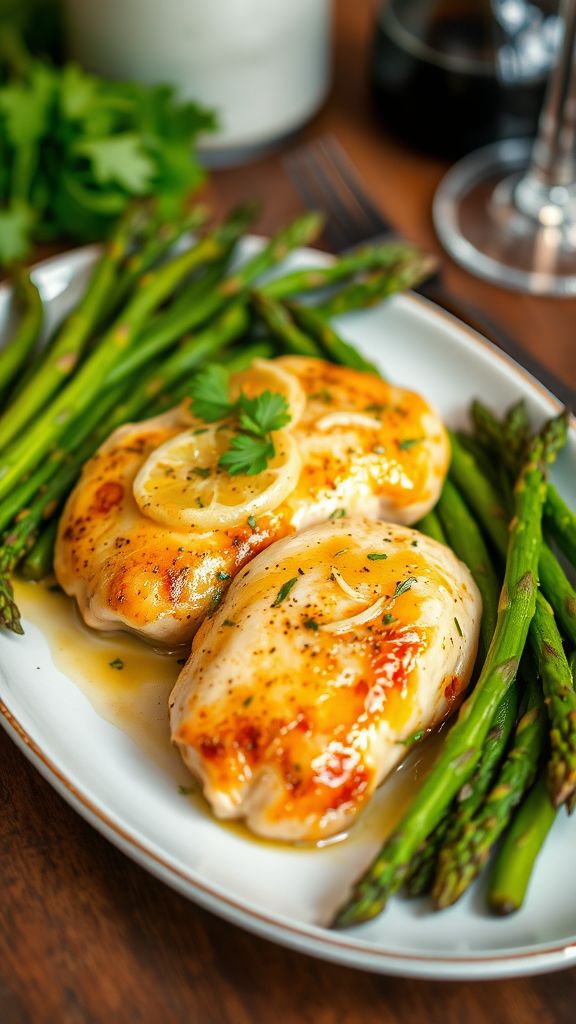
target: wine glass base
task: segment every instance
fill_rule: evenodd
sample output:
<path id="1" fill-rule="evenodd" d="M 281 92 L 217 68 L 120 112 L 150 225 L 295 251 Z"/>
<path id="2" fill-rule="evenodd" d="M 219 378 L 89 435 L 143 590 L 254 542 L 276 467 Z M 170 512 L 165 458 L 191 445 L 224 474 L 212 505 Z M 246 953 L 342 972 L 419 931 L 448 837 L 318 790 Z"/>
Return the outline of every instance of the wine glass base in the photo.
<path id="1" fill-rule="evenodd" d="M 518 208 L 517 188 L 527 169 L 532 149 L 531 140 L 506 140 L 491 145 L 470 154 L 454 165 L 440 183 L 433 202 L 433 219 L 438 236 L 445 249 L 461 265 L 474 274 L 509 288 L 538 295 L 576 296 L 576 223 L 572 222 L 570 209 L 562 212 L 551 206 L 548 221 L 544 212 L 537 217 Z"/>

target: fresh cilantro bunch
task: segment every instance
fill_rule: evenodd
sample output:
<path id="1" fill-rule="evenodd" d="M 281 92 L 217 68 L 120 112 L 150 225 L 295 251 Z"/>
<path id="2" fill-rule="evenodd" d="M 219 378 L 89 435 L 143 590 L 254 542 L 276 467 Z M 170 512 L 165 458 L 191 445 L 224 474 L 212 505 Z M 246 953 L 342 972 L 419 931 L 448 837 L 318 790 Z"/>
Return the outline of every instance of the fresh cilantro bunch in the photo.
<path id="1" fill-rule="evenodd" d="M 198 133 L 214 128 L 214 116 L 193 103 L 177 103 L 172 87 L 103 81 L 71 63 L 57 69 L 48 62 L 32 58 L 13 36 L 0 37 L 0 263 L 7 264 L 25 257 L 33 241 L 68 235 L 83 241 L 104 238 L 132 198 L 155 195 L 161 215 L 175 215 L 186 197 L 202 180 L 203 174 L 194 154 L 193 143 Z"/>
<path id="2" fill-rule="evenodd" d="M 264 471 L 275 453 L 271 433 L 285 426 L 291 419 L 286 398 L 278 393 L 265 391 L 251 399 L 241 392 L 235 403 L 230 400 L 229 374 L 222 365 L 210 364 L 198 372 L 191 386 L 191 409 L 197 417 L 209 423 L 230 419 L 236 422 L 237 431 L 232 438 L 228 450 L 221 455 L 218 464 L 232 475 L 256 475 Z"/>

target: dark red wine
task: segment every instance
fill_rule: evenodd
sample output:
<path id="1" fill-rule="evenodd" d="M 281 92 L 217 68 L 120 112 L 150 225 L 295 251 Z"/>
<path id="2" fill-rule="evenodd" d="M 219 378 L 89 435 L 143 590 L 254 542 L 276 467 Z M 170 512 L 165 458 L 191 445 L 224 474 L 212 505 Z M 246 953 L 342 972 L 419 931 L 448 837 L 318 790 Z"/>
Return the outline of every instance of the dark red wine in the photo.
<path id="1" fill-rule="evenodd" d="M 496 139 L 534 135 L 548 71 L 554 56 L 554 12 L 547 14 L 545 5 L 525 5 L 525 24 L 520 20 L 509 26 L 495 17 L 499 2 L 487 0 L 388 0 L 379 15 L 373 46 L 372 76 L 377 106 L 385 123 L 410 144 L 433 154 L 455 157 Z M 522 15 L 522 0 L 515 8 Z"/>

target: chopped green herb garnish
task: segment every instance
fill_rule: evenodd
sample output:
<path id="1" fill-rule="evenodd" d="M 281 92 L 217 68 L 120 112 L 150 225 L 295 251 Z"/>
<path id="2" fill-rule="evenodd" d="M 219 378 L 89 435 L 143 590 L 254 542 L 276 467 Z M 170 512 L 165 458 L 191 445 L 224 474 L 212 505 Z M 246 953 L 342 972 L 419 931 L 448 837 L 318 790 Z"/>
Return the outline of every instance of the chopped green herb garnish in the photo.
<path id="1" fill-rule="evenodd" d="M 410 449 L 417 444 L 422 442 L 425 438 L 419 437 L 415 438 L 409 438 L 398 441 L 398 445 L 399 449 L 403 451 Z"/>
<path id="2" fill-rule="evenodd" d="M 391 407 L 389 403 L 371 403 L 365 406 L 365 411 L 368 412 L 380 413 L 389 410 Z"/>
<path id="3" fill-rule="evenodd" d="M 231 578 L 231 574 L 227 572 L 221 571 L 220 570 L 217 574 L 217 578 L 222 581 L 227 580 Z"/>
<path id="4" fill-rule="evenodd" d="M 405 739 L 400 742 L 405 746 L 409 747 L 420 741 L 425 735 L 425 730 L 420 730 L 415 732 Z"/>
<path id="5" fill-rule="evenodd" d="M 285 582 L 280 589 L 271 607 L 277 607 L 285 600 L 294 586 L 298 581 L 298 575 Z"/>
<path id="6" fill-rule="evenodd" d="M 193 467 L 193 473 L 201 478 L 205 479 L 209 477 L 211 471 L 209 467 Z"/>
<path id="7" fill-rule="evenodd" d="M 383 624 L 388 625 L 396 621 L 397 621 L 395 617 L 395 616 L 390 613 L 386 613 L 383 617 L 382 620 Z"/>
<path id="8" fill-rule="evenodd" d="M 252 530 L 256 529 L 257 522 L 256 521 L 255 516 L 251 515 L 247 518 L 247 523 L 250 527 Z"/>
<path id="9" fill-rule="evenodd" d="M 389 557 L 387 554 L 378 552 L 374 552 L 367 555 L 368 560 L 375 561 L 381 560 L 385 560 Z"/>
<path id="10" fill-rule="evenodd" d="M 335 520 L 346 516 L 346 508 L 337 508 L 327 517 L 331 520 Z"/>
<path id="11" fill-rule="evenodd" d="M 417 580 L 416 577 L 408 577 L 407 579 L 401 582 L 397 583 L 395 591 L 393 597 L 393 601 L 397 598 L 408 591 Z"/>
<path id="12" fill-rule="evenodd" d="M 417 540 L 413 540 L 411 543 L 411 546 L 414 547 L 418 547 L 418 542 Z"/>
<path id="13" fill-rule="evenodd" d="M 317 633 L 319 627 L 317 621 L 313 618 L 307 618 L 303 624 L 305 628 L 310 630 Z"/>
<path id="14" fill-rule="evenodd" d="M 462 638 L 463 634 L 462 629 L 458 620 L 455 616 L 454 618 L 454 622 L 458 633 Z"/>
<path id="15" fill-rule="evenodd" d="M 232 627 L 236 625 L 236 623 L 232 620 L 227 618 L 223 621 L 223 625 L 228 627 Z"/>
<path id="16" fill-rule="evenodd" d="M 124 661 L 118 657 L 109 663 L 110 667 L 111 667 L 117 670 L 122 670 L 124 667 Z"/>
<path id="17" fill-rule="evenodd" d="M 223 589 L 220 587 L 216 587 L 212 593 L 208 608 L 208 617 L 212 616 L 220 604 L 222 600 L 223 594 Z"/>

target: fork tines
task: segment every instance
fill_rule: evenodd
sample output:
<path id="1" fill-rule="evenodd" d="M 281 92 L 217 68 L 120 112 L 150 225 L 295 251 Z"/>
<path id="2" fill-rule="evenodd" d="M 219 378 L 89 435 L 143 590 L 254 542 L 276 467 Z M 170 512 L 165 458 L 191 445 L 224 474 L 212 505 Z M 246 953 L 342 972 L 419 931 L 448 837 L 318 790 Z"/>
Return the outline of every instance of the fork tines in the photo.
<path id="1" fill-rule="evenodd" d="M 391 228 L 366 192 L 352 164 L 338 141 L 333 136 L 324 136 L 300 147 L 284 157 L 284 165 L 306 208 L 322 210 L 328 216 L 324 236 L 328 244 L 336 250 L 350 248 L 368 239 L 391 232 Z"/>

